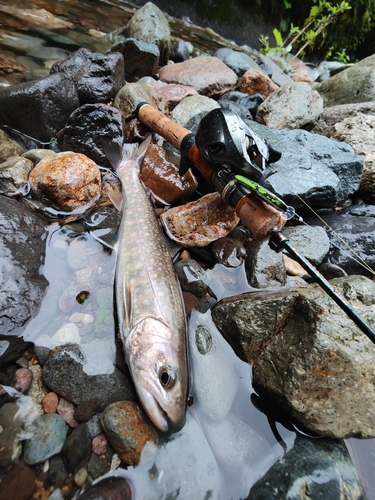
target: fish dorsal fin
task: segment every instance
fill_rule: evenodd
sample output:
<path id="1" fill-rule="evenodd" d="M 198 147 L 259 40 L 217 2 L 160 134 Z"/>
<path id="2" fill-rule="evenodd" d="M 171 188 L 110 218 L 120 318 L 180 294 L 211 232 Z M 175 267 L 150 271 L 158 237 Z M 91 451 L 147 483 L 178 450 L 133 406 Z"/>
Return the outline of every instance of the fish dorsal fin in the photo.
<path id="1" fill-rule="evenodd" d="M 128 281 L 124 277 L 123 284 L 123 314 L 124 312 L 123 319 L 123 328 L 124 336 L 126 337 L 130 330 L 132 322 L 132 309 L 131 290 Z"/>

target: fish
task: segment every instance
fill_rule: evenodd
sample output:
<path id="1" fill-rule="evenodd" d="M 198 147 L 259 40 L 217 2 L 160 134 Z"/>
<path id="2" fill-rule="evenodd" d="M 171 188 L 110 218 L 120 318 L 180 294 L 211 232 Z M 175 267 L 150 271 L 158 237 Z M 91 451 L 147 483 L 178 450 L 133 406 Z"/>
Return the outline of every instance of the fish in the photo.
<path id="1" fill-rule="evenodd" d="M 147 139 L 136 149 L 133 144 L 125 144 L 121 147 L 117 142 L 102 141 L 103 147 L 109 161 L 121 182 L 122 190 L 122 215 L 116 244 L 115 297 L 120 336 L 123 343 L 126 361 L 141 404 L 149 418 L 160 431 L 167 432 L 172 425 L 181 427 L 185 420 L 188 389 L 188 370 L 186 336 L 186 318 L 181 291 L 167 244 L 149 196 L 139 177 L 141 163 L 149 143 Z"/>

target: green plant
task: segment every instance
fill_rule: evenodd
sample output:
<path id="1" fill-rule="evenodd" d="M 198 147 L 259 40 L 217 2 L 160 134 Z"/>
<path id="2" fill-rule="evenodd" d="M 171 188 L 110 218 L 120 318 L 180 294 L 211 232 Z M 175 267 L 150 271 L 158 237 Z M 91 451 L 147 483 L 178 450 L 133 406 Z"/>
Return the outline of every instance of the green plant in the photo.
<path id="1" fill-rule="evenodd" d="M 267 53 L 271 53 L 285 57 L 295 48 L 294 58 L 299 56 L 303 57 L 307 48 L 312 49 L 317 41 L 318 37 L 322 38 L 321 46 L 324 42 L 327 27 L 337 21 L 338 17 L 346 11 L 351 9 L 350 4 L 345 0 L 335 5 L 325 0 L 318 0 L 318 4 L 311 7 L 309 16 L 304 22 L 302 28 L 295 26 L 291 23 L 287 37 L 283 39 L 281 31 L 276 28 L 273 30 L 276 46 L 270 48 L 268 37 L 261 35 L 259 40 L 263 47 L 260 52 Z"/>

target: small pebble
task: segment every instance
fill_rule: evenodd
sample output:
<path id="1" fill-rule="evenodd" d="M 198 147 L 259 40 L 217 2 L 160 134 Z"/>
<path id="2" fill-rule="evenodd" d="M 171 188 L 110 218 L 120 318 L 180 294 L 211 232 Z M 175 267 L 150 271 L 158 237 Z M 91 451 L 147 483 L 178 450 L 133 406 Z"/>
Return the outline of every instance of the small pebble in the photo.
<path id="1" fill-rule="evenodd" d="M 43 397 L 42 402 L 42 406 L 45 413 L 56 413 L 58 404 L 59 403 L 57 394 L 53 392 L 49 392 Z"/>
<path id="2" fill-rule="evenodd" d="M 15 372 L 13 380 L 13 385 L 12 383 L 13 388 L 23 393 L 24 394 L 28 392 L 32 383 L 33 377 L 33 373 L 30 369 L 26 368 L 20 368 Z"/>
<path id="3" fill-rule="evenodd" d="M 70 402 L 65 399 L 66 398 L 61 397 L 57 407 L 57 413 L 62 416 L 65 421 L 70 427 L 75 428 L 79 425 L 79 421 L 78 423 L 74 418 L 75 406 Z"/>
<path id="4" fill-rule="evenodd" d="M 101 455 L 105 453 L 108 445 L 108 441 L 105 435 L 102 433 L 95 437 L 92 441 L 92 451 L 97 455 Z"/>
<path id="5" fill-rule="evenodd" d="M 74 476 L 74 481 L 77 486 L 82 486 L 85 482 L 87 478 L 88 475 L 86 467 L 83 467 L 79 469 Z"/>

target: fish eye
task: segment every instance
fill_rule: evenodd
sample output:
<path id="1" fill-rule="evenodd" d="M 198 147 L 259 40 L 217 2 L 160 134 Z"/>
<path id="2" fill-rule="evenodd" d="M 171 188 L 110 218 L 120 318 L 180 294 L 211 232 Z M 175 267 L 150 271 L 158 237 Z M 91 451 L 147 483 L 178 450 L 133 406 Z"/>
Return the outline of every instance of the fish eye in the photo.
<path id="1" fill-rule="evenodd" d="M 162 367 L 159 372 L 159 378 L 161 383 L 164 388 L 168 389 L 172 387 L 175 384 L 176 380 L 175 372 L 168 367 Z"/>

